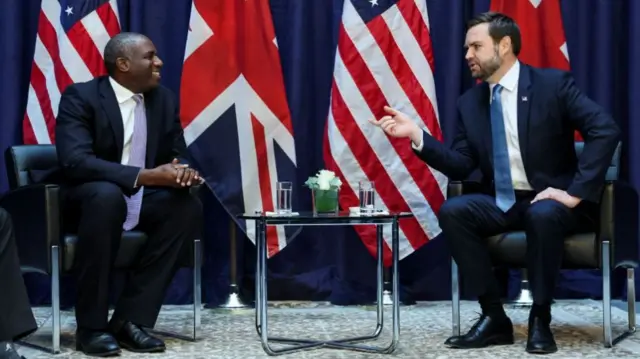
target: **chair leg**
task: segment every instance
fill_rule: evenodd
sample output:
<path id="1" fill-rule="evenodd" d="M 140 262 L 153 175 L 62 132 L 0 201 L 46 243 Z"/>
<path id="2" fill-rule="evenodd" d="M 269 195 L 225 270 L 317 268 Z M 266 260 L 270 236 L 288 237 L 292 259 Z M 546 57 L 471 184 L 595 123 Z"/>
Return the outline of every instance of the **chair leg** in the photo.
<path id="1" fill-rule="evenodd" d="M 60 320 L 60 276 L 59 253 L 59 246 L 51 246 L 51 288 L 52 312 L 52 337 L 53 353 L 56 354 L 60 352 L 61 323 Z"/>
<path id="2" fill-rule="evenodd" d="M 627 268 L 627 300 L 628 322 L 628 329 L 618 336 L 612 340 L 611 346 L 615 346 L 619 342 L 632 335 L 636 332 L 636 312 L 635 303 L 636 299 L 635 292 L 635 272 L 634 268 Z"/>
<path id="3" fill-rule="evenodd" d="M 193 320 L 193 339 L 195 342 L 198 338 L 198 334 L 201 328 L 201 310 L 202 306 L 201 301 L 202 290 L 201 279 L 201 240 L 194 240 L 194 254 L 193 281 Z"/>
<path id="4" fill-rule="evenodd" d="M 611 287 L 610 280 L 611 274 L 610 251 L 610 241 L 603 241 L 601 245 L 602 277 L 602 292 L 603 298 L 602 302 L 603 306 L 603 336 L 604 346 L 608 348 L 613 346 L 611 318 Z"/>
<path id="5" fill-rule="evenodd" d="M 51 246 L 51 273 L 50 277 L 51 291 L 50 290 L 51 298 L 51 347 L 43 346 L 26 341 L 25 338 L 19 341 L 18 344 L 41 351 L 52 354 L 60 354 L 61 323 L 60 318 L 60 277 L 59 246 Z"/>
<path id="6" fill-rule="evenodd" d="M 202 294 L 201 285 L 201 239 L 195 239 L 193 245 L 193 304 L 192 306 L 193 320 L 192 324 L 193 328 L 192 334 L 188 336 L 174 332 L 150 329 L 151 332 L 169 337 L 192 342 L 197 340 L 201 325 L 201 292 Z"/>
<path id="7" fill-rule="evenodd" d="M 611 295 L 610 280 L 611 274 L 610 251 L 610 245 L 609 241 L 603 241 L 602 246 L 602 266 L 603 288 L 603 303 L 604 323 L 603 327 L 604 335 L 604 343 L 605 347 L 610 348 L 614 346 L 621 341 L 635 333 L 636 329 L 636 312 L 635 303 L 636 299 L 635 292 L 635 273 L 634 268 L 627 268 L 627 298 L 628 320 L 628 329 L 621 334 L 614 338 L 612 334 L 611 313 Z"/>
<path id="8" fill-rule="evenodd" d="M 636 330 L 636 305 L 635 284 L 635 272 L 634 268 L 627 268 L 627 298 L 628 320 L 628 328 L 629 332 L 634 333 Z"/>
<path id="9" fill-rule="evenodd" d="M 457 265 L 453 259 L 451 259 L 451 271 L 452 293 L 452 335 L 456 336 L 460 335 L 461 328 L 460 327 L 460 294 L 459 277 L 459 273 Z"/>

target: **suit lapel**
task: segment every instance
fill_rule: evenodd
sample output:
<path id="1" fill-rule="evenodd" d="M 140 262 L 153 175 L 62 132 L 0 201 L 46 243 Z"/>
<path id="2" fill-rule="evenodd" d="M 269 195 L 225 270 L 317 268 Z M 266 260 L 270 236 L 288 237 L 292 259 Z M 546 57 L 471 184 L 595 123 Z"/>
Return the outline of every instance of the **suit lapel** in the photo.
<path id="1" fill-rule="evenodd" d="M 119 106 L 113 90 L 108 80 L 108 77 L 104 77 L 100 85 L 100 100 L 102 108 L 105 113 L 113 132 L 117 149 L 117 158 L 121 158 L 123 149 L 124 134 L 123 121 Z"/>
<path id="2" fill-rule="evenodd" d="M 491 129 L 490 106 L 489 107 L 490 96 L 489 85 L 485 82 L 479 86 L 474 104 L 474 108 L 471 109 L 473 115 L 477 118 L 477 122 L 480 127 L 481 134 L 484 142 L 491 165 L 493 165 L 493 157 L 492 134 Z"/>
<path id="3" fill-rule="evenodd" d="M 522 64 L 520 70 L 518 85 L 517 114 L 518 132 L 521 156 L 526 169 L 528 149 L 528 134 L 530 111 L 532 100 L 532 93 L 530 90 L 530 75 L 528 66 Z"/>
<path id="4" fill-rule="evenodd" d="M 158 143 L 158 127 L 157 122 L 161 113 L 161 102 L 157 97 L 157 91 L 152 90 L 144 94 L 147 125 L 147 138 L 146 161 L 147 168 L 151 168 L 155 166 L 155 160 Z"/>

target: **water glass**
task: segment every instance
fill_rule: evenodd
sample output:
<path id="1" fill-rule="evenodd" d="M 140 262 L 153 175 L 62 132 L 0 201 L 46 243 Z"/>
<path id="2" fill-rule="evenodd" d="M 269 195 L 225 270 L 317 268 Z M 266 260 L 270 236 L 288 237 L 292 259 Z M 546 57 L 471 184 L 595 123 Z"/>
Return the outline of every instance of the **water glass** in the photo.
<path id="1" fill-rule="evenodd" d="M 292 182 L 278 182 L 276 192 L 276 214 L 292 214 Z"/>
<path id="2" fill-rule="evenodd" d="M 370 181 L 359 181 L 359 186 L 360 214 L 373 214 L 375 211 L 375 191 L 374 182 Z"/>

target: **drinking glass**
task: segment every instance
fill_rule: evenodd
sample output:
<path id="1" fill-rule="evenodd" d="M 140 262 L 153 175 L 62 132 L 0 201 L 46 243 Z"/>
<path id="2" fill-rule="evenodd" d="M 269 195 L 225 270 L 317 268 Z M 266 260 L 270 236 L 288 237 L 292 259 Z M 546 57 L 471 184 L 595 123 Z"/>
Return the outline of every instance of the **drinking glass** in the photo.
<path id="1" fill-rule="evenodd" d="M 373 181 L 360 181 L 359 184 L 360 213 L 365 215 L 369 214 L 373 214 L 375 211 L 375 189 Z"/>
<path id="2" fill-rule="evenodd" d="M 276 192 L 276 214 L 292 214 L 292 182 L 278 182 Z"/>

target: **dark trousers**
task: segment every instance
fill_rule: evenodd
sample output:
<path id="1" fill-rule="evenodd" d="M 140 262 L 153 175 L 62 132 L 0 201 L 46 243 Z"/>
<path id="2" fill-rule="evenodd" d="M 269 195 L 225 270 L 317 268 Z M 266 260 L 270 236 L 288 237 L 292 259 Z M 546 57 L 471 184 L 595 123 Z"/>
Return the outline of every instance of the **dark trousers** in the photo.
<path id="1" fill-rule="evenodd" d="M 10 216 L 5 210 L 0 208 L 0 289 L 2 293 L 0 296 L 0 341 L 10 341 L 17 340 L 31 333 L 37 329 L 37 325 L 32 312 L 20 268 L 17 250 Z"/>
<path id="2" fill-rule="evenodd" d="M 134 267 L 130 269 L 128 279 L 123 291 L 117 302 L 113 317 L 145 327 L 154 327 L 165 296 L 165 292 L 178 268 L 178 260 L 184 243 L 200 237 L 202 224 L 202 207 L 200 201 L 189 194 L 188 190 L 145 188 L 139 224 L 135 229 L 145 232 L 149 237 L 146 246 L 141 249 Z M 117 185 L 107 182 L 91 182 L 65 189 L 65 200 L 71 217 L 78 221 L 67 224 L 76 227 L 79 239 L 74 267 L 77 277 L 76 321 L 79 328 L 105 330 L 108 325 L 109 286 L 112 276 L 112 269 L 120 244 L 126 213 L 126 204 L 121 190 Z"/>
<path id="3" fill-rule="evenodd" d="M 592 230 L 596 222 L 597 204 L 584 202 L 571 209 L 554 200 L 542 200 L 532 204 L 533 194 L 518 195 L 517 202 L 506 214 L 496 206 L 494 197 L 483 194 L 470 194 L 451 198 L 444 203 L 439 212 L 439 222 L 450 248 L 452 255 L 458 266 L 468 295 L 499 297 L 500 291 L 492 269 L 492 264 L 485 237 L 513 230 L 525 230 L 527 239 L 527 269 L 529 282 L 535 304 L 546 305 L 551 303 L 562 261 L 564 240 L 567 235 L 577 231 Z"/>

